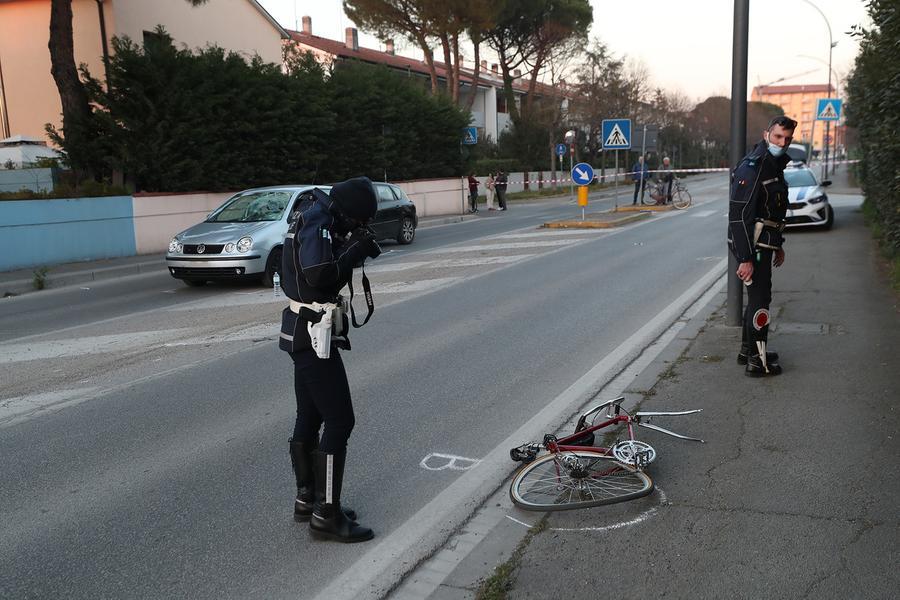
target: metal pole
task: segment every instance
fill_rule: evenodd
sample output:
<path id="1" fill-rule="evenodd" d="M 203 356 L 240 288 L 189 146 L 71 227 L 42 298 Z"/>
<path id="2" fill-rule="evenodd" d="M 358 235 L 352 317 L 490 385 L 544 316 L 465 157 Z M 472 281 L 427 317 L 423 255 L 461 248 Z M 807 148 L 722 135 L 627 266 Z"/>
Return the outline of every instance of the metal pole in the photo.
<path id="1" fill-rule="evenodd" d="M 618 206 L 618 169 L 619 171 L 618 164 L 618 151 L 616 148 L 615 153 L 615 160 L 614 183 L 614 188 L 615 208 L 617 212 Z"/>
<path id="2" fill-rule="evenodd" d="M 749 22 L 749 0 L 734 0 L 733 56 L 732 60 L 731 121 L 731 134 L 730 163 L 733 169 L 744 156 L 746 146 L 747 80 Z M 736 274 L 737 262 L 729 248 L 728 253 L 727 292 L 727 308 L 726 321 L 729 326 L 740 326 L 743 319 L 743 284 Z"/>
<path id="3" fill-rule="evenodd" d="M 642 164 L 641 169 L 642 169 L 641 176 L 641 195 L 640 193 L 641 200 L 642 205 L 643 203 L 644 195 L 646 190 L 646 186 L 643 177 L 643 170 L 647 167 L 646 162 L 646 139 L 647 125 L 644 123 L 643 128 L 642 142 L 641 149 Z"/>
<path id="4" fill-rule="evenodd" d="M 8 111 L 8 106 L 6 98 L 6 94 L 3 77 L 2 64 L 0 62 L 0 137 L 7 138 L 11 136 Z"/>
<path id="5" fill-rule="evenodd" d="M 574 176 L 572 175 L 573 169 L 574 147 L 574 140 L 570 146 L 570 170 L 569 168 L 570 176 L 570 199 L 574 199 Z"/>
<path id="6" fill-rule="evenodd" d="M 831 76 L 832 50 L 835 45 L 833 41 L 832 33 L 830 23 L 822 10 L 810 0 L 802 0 L 812 7 L 821 15 L 825 22 L 829 36 L 829 50 L 828 73 L 828 85 L 827 92 L 830 98 L 831 90 Z M 824 158 L 822 175 L 823 179 L 827 176 L 828 170 L 829 149 L 828 149 L 830 133 L 830 121 L 825 122 L 826 129 L 825 136 L 823 140 L 823 144 Z"/>

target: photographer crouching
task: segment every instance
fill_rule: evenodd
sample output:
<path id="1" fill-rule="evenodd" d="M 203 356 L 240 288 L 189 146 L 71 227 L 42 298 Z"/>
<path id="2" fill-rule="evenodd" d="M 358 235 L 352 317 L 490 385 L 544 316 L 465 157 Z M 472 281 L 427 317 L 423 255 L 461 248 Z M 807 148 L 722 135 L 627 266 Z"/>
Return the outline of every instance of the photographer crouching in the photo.
<path id="1" fill-rule="evenodd" d="M 355 423 L 349 386 L 339 349 L 349 350 L 349 324 L 340 290 L 349 283 L 351 297 L 349 303 L 354 326 L 358 327 L 352 305 L 352 275 L 354 267 L 361 267 L 366 258 L 375 258 L 382 252 L 367 224 L 377 213 L 377 196 L 371 181 L 363 176 L 335 184 L 329 193 L 314 189 L 299 196 L 292 210 L 290 227 L 284 240 L 280 284 L 291 303 L 283 312 L 279 347 L 289 353 L 293 361 L 297 414 L 290 446 L 290 454 L 297 485 L 294 519 L 301 522 L 308 521 L 313 537 L 348 542 L 361 542 L 374 538 L 373 530 L 359 525 L 354 511 L 341 505 L 341 494 L 348 440 Z M 363 282 L 368 312 L 363 324 L 371 317 L 374 307 L 367 279 L 363 270 Z"/>

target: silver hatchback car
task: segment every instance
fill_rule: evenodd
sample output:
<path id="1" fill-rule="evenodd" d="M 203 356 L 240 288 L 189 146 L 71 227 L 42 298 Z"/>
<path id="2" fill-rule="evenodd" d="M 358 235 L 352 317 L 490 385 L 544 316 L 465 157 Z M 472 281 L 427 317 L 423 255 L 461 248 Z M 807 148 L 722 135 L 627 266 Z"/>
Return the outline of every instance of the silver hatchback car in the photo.
<path id="1" fill-rule="evenodd" d="M 212 280 L 251 278 L 261 278 L 264 285 L 272 287 L 274 276 L 280 266 L 282 242 L 288 228 L 289 211 L 298 195 L 315 187 L 327 192 L 331 186 L 292 185 L 255 188 L 237 193 L 210 214 L 206 220 L 179 233 L 171 240 L 165 261 L 171 275 L 191 286 L 201 286 Z M 375 182 L 378 195 L 378 211 L 371 225 L 379 239 L 393 238 L 403 245 L 413 242 L 418 221 L 414 204 L 397 185 Z"/>

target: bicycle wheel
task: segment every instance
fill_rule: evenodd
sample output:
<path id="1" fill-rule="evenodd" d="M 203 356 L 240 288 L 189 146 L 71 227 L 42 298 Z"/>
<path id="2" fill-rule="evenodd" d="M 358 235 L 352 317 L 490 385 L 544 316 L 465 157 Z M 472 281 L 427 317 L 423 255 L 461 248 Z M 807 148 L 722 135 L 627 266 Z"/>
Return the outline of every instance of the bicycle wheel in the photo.
<path id="1" fill-rule="evenodd" d="M 510 486 L 510 498 L 518 506 L 526 510 L 551 511 L 592 507 L 620 502 L 645 496 L 653 490 L 653 483 L 650 477 L 644 473 L 614 460 L 607 456 L 591 450 L 579 450 L 546 455 L 520 469 L 514 477 Z"/>
<path id="2" fill-rule="evenodd" d="M 678 209 L 684 209 L 690 206 L 692 201 L 690 193 L 686 189 L 678 188 L 673 193 L 672 200 L 673 206 Z"/>
<path id="3" fill-rule="evenodd" d="M 657 186 L 654 184 L 646 184 L 641 198 L 643 204 L 648 205 L 655 205 L 659 196 Z"/>

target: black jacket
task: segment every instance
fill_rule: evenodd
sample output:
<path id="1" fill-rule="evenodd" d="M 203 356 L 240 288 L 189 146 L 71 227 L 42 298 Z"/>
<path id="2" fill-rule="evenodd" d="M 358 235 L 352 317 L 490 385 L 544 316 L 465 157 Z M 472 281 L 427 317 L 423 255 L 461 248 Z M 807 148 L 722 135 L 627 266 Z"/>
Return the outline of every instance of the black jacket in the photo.
<path id="1" fill-rule="evenodd" d="M 334 204 L 334 199 L 317 188 L 299 197 L 295 205 L 289 229 L 283 243 L 281 270 L 281 287 L 290 299 L 304 303 L 317 302 L 321 303 L 336 302 L 339 291 L 351 280 L 353 268 L 361 264 L 366 257 L 365 244 L 360 240 L 348 239 L 339 233 L 335 227 L 338 208 Z M 312 348 L 306 326 L 307 321 L 286 307 L 282 314 L 282 324 L 279 345 L 282 350 L 292 352 Z M 342 330 L 347 331 L 346 322 Z"/>
<path id="2" fill-rule="evenodd" d="M 783 171 L 790 158 L 785 154 L 777 158 L 768 153 L 766 141 L 761 141 L 746 155 L 731 173 L 728 234 L 728 241 L 731 251 L 739 263 L 750 261 L 759 246 L 770 248 L 780 248 L 784 242 L 781 232 L 788 207 L 788 190 Z M 762 220 L 778 224 L 780 227 L 766 226 L 756 244 L 754 242 L 754 231 L 757 222 Z"/>

